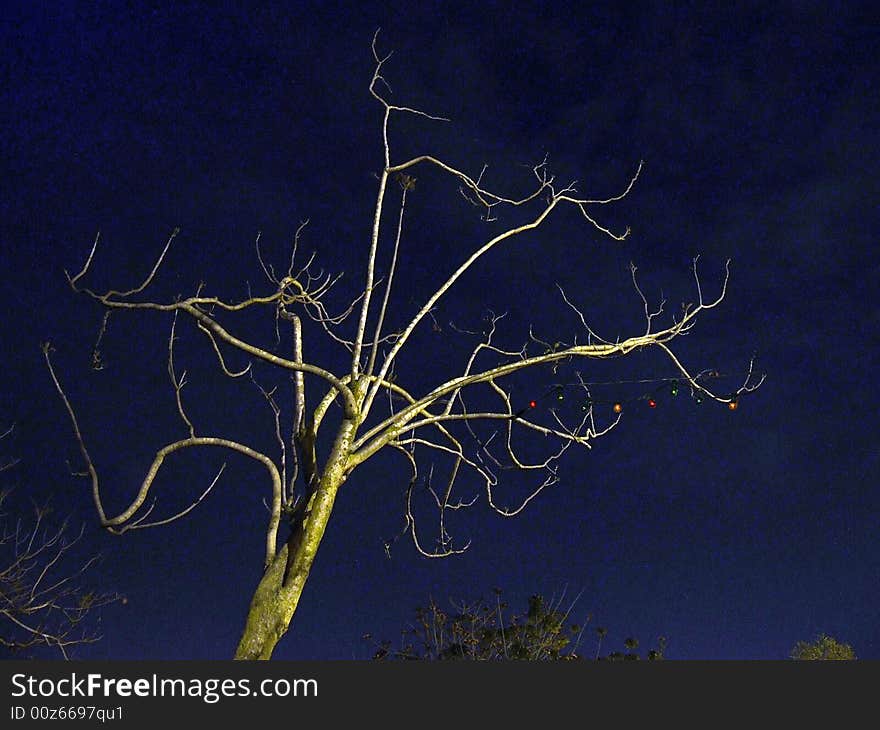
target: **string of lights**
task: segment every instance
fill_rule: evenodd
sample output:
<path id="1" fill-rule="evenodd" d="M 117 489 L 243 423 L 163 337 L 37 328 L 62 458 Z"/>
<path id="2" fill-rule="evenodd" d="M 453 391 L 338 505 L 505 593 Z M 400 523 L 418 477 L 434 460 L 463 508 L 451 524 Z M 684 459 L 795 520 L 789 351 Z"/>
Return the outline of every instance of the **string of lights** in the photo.
<path id="1" fill-rule="evenodd" d="M 667 393 L 672 397 L 677 397 L 683 388 L 689 390 L 693 402 L 698 405 L 704 402 L 704 395 L 692 386 L 686 377 L 666 377 L 662 378 L 623 379 L 604 381 L 577 381 L 554 383 L 540 396 L 529 400 L 528 405 L 514 415 L 518 417 L 550 400 L 558 404 L 568 399 L 570 391 L 577 391 L 575 397 L 582 411 L 586 411 L 596 406 L 608 405 L 614 413 L 621 414 L 629 404 L 642 403 L 653 409 L 659 406 L 659 396 Z M 651 390 L 634 397 L 624 398 L 598 398 L 590 390 L 595 387 L 630 385 L 633 384 L 656 384 Z M 730 377 L 715 370 L 707 370 L 694 377 L 694 381 L 709 379 L 721 379 Z M 736 411 L 739 404 L 739 394 L 732 394 L 727 402 L 728 410 Z"/>

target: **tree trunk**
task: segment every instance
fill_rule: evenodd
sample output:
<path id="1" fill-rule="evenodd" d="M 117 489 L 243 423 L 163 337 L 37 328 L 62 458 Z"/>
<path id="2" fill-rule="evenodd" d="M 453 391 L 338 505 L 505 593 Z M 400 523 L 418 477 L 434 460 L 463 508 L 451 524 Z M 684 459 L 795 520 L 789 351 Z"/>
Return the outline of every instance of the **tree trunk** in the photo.
<path id="1" fill-rule="evenodd" d="M 269 660 L 276 645 L 287 631 L 297 607 L 319 546 L 325 532 L 338 490 L 348 475 L 350 448 L 356 428 L 355 421 L 344 421 L 337 436 L 322 477 L 304 512 L 302 519 L 294 528 L 286 543 L 277 553 L 265 571 L 254 594 L 249 610 L 244 631 L 234 659 Z"/>

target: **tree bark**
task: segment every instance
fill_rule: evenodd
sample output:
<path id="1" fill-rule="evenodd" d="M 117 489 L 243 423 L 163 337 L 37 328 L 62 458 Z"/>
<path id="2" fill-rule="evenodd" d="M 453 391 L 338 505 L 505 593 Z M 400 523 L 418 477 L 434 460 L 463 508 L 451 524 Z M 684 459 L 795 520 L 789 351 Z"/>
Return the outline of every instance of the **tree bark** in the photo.
<path id="1" fill-rule="evenodd" d="M 345 420 L 339 431 L 317 488 L 307 504 L 301 519 L 292 531 L 286 543 L 277 553 L 266 569 L 253 596 L 242 637 L 234 659 L 249 660 L 269 660 L 276 645 L 288 629 L 297 607 L 319 546 L 327 527 L 338 490 L 350 471 L 349 459 L 351 446 L 357 425 L 355 421 Z"/>

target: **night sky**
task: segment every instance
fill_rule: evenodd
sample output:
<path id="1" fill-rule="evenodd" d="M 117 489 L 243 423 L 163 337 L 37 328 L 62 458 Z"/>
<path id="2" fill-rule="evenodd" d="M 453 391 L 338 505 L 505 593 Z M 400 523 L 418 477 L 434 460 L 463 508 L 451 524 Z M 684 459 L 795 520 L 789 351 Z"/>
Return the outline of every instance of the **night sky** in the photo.
<path id="1" fill-rule="evenodd" d="M 64 271 L 79 271 L 99 230 L 102 239 L 86 286 L 125 289 L 140 284 L 174 227 L 181 230 L 149 296 L 167 301 L 198 288 L 231 300 L 270 290 L 254 253 L 258 232 L 267 259 L 283 270 L 297 226 L 308 218 L 300 249 L 328 273 L 346 272 L 327 304 L 340 312 L 361 288 L 382 154 L 380 106 L 367 92 L 374 65 L 369 44 L 377 27 L 392 101 L 452 120 L 397 117 L 390 128 L 395 160 L 427 152 L 475 176 L 487 162 L 486 181 L 494 189 L 522 195 L 532 183 L 530 168 L 546 156 L 553 174 L 594 198 L 617 195 L 645 160 L 639 180 L 625 201 L 593 210 L 602 226 L 633 231 L 622 243 L 601 235 L 570 209 L 555 211 L 545 226 L 495 251 L 461 281 L 436 312 L 438 330 L 424 326 L 398 371 L 398 381 L 420 394 L 460 372 L 465 354 L 490 310 L 502 314 L 496 342 L 517 351 L 532 328 L 542 339 L 568 341 L 583 328 L 561 299 L 557 283 L 606 339 L 641 334 L 645 316 L 629 275 L 632 261 L 646 296 L 671 314 L 695 298 L 691 262 L 699 254 L 703 291 L 716 296 L 731 258 L 727 298 L 672 346 L 691 370 L 718 369 L 720 391 L 738 387 L 752 357 L 767 381 L 733 410 L 633 381 L 674 377 L 677 372 L 657 349 L 599 363 L 588 361 L 535 370 L 511 383 L 516 402 L 555 408 L 555 382 L 594 381 L 597 419 L 607 424 L 614 400 L 627 402 L 619 425 L 587 450 L 571 448 L 560 462 L 560 480 L 513 519 L 491 514 L 484 499 L 449 525 L 458 545 L 472 541 L 466 554 L 440 561 L 421 558 L 401 531 L 409 468 L 397 454 L 381 455 L 356 471 L 343 487 L 294 622 L 274 654 L 277 659 L 367 659 L 372 651 L 362 634 L 395 640 L 419 604 L 490 597 L 497 586 L 513 606 L 524 608 L 530 593 L 578 598 L 572 616 L 609 628 L 609 649 L 633 635 L 646 647 L 663 635 L 671 659 L 779 659 L 822 631 L 851 644 L 860 658 L 880 658 L 880 518 L 877 367 L 880 325 L 876 164 L 880 123 L 877 18 L 858 2 L 741 3 L 720 12 L 716 3 L 529 5 L 486 2 L 450 12 L 444 3 L 274 4 L 252 3 L 6 3 L 0 20 L 2 191 L 0 195 L 0 278 L 4 380 L 0 395 L 0 428 L 15 423 L 17 499 L 51 499 L 57 513 L 87 525 L 81 549 L 105 555 L 93 583 L 128 599 L 101 611 L 102 642 L 77 651 L 79 658 L 144 659 L 231 658 L 260 572 L 269 486 L 262 471 L 234 455 L 192 451 L 171 459 L 155 487 L 157 516 L 168 516 L 200 495 L 225 459 L 227 468 L 213 492 L 184 522 L 116 537 L 99 529 L 87 482 L 70 475 L 81 463 L 76 441 L 41 357 L 40 343 L 51 339 L 56 364 L 103 482 L 109 513 L 128 504 L 158 448 L 185 435 L 165 368 L 170 319 L 154 312 L 112 316 L 101 346 L 104 370 L 89 367 L 103 312 L 96 303 L 69 290 Z M 407 322 L 422 301 L 490 232 L 524 219 L 515 210 L 488 224 L 437 171 L 421 167 L 407 206 L 393 323 Z M 275 455 L 272 414 L 252 383 L 224 379 L 204 335 L 181 319 L 175 365 L 188 371 L 187 406 L 200 431 L 239 439 Z M 307 329 L 306 358 L 344 373 L 345 351 Z M 231 330 L 269 347 L 274 341 L 274 318 L 224 319 Z M 513 471 L 502 482 L 515 496 L 532 484 Z M 257 379 L 267 387 L 289 381 L 258 367 Z M 425 511 L 419 529 L 429 545 L 437 528 Z M 467 474 L 460 495 L 471 497 L 479 485 Z M 231 368 L 247 364 L 239 353 L 229 353 Z M 385 226 L 396 223 L 396 206 L 390 203 Z"/>

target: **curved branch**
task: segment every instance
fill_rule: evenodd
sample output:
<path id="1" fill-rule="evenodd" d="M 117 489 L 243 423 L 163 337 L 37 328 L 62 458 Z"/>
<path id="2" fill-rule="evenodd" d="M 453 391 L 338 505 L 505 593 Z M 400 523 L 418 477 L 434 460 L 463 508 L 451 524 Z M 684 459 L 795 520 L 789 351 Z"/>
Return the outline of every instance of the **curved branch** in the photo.
<path id="1" fill-rule="evenodd" d="M 159 470 L 166 457 L 175 452 L 186 448 L 198 446 L 216 446 L 233 450 L 261 463 L 269 472 L 272 484 L 272 504 L 266 540 L 266 565 L 275 557 L 278 530 L 281 512 L 283 492 L 281 477 L 276 466 L 269 457 L 236 441 L 218 437 L 191 437 L 168 444 L 157 451 L 137 494 L 129 506 L 115 517 L 107 518 L 101 500 L 98 474 L 84 442 L 76 417 L 75 412 L 56 375 L 49 354 L 51 347 L 47 342 L 43 347 L 44 356 L 57 391 L 65 404 L 91 480 L 93 496 L 101 525 L 118 535 L 133 527 L 126 524 L 143 505 Z M 205 491 L 196 503 L 201 501 L 209 490 Z"/>
<path id="2" fill-rule="evenodd" d="M 211 330 L 205 326 L 200 322 L 196 322 L 199 329 L 207 335 L 210 341 L 221 368 L 224 374 L 231 378 L 236 378 L 241 377 L 248 373 L 251 369 L 251 362 L 243 370 L 235 372 L 229 370 L 222 354 Z"/>
<path id="3" fill-rule="evenodd" d="M 412 492 L 418 481 L 418 471 L 417 464 L 412 454 L 402 447 L 395 447 L 406 456 L 412 469 L 412 476 L 405 495 L 406 515 L 406 524 L 404 530 L 409 532 L 416 550 L 423 556 L 429 558 L 442 558 L 464 553 L 470 547 L 470 541 L 461 549 L 446 548 L 439 551 L 427 551 L 421 545 L 416 530 L 416 522 L 412 510 Z M 441 534 L 441 543 L 446 545 L 446 541 Z"/>

